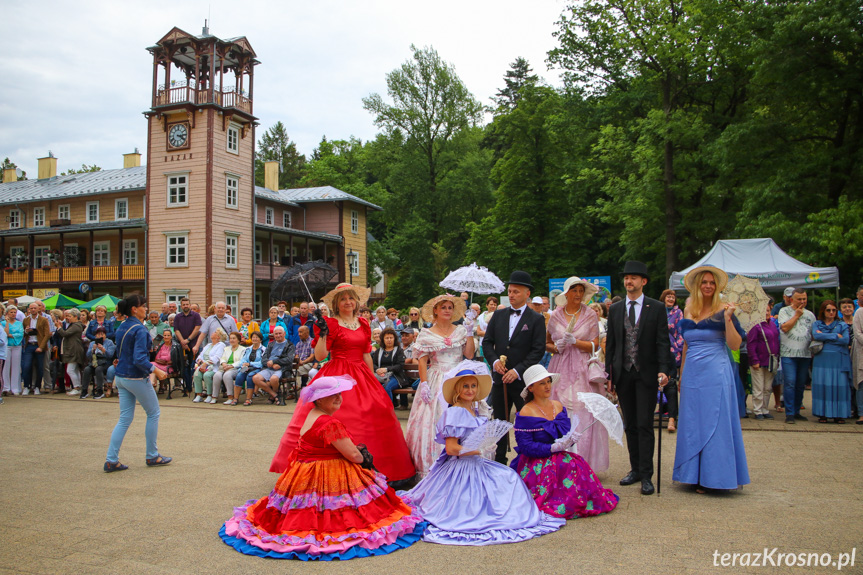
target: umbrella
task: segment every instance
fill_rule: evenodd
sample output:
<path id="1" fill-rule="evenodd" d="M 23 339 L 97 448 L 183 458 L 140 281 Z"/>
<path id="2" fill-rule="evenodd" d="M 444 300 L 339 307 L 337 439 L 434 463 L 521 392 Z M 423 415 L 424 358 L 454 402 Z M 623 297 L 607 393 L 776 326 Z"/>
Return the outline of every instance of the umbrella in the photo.
<path id="1" fill-rule="evenodd" d="M 613 440 L 623 447 L 623 423 L 620 415 L 615 405 L 602 395 L 596 393 L 586 392 L 577 392 L 577 398 L 594 417 L 594 421 L 585 430 L 596 423 L 598 421 L 604 426 Z"/>
<path id="2" fill-rule="evenodd" d="M 24 296 L 16 297 L 17 303 L 19 308 L 24 308 L 33 302 L 40 301 L 39 299 L 32 296 L 28 296 Z"/>
<path id="3" fill-rule="evenodd" d="M 726 302 L 736 304 L 735 314 L 743 329 L 748 331 L 756 325 L 761 323 L 765 320 L 769 298 L 760 285 L 759 280 L 738 274 L 729 281 L 723 292 Z"/>
<path id="4" fill-rule="evenodd" d="M 116 304 L 120 301 L 119 298 L 107 294 L 100 297 L 77 306 L 81 309 L 85 309 L 89 310 L 101 305 L 105 306 L 108 312 L 113 312 L 116 308 Z"/>
<path id="5" fill-rule="evenodd" d="M 461 267 L 449 273 L 445 279 L 438 284 L 443 288 L 458 291 L 463 291 L 484 294 L 495 294 L 503 292 L 505 288 L 503 283 L 495 274 L 484 267 L 478 266 L 475 262 L 467 266 Z"/>
<path id="6" fill-rule="evenodd" d="M 86 302 L 68 297 L 62 294 L 58 294 L 42 301 L 48 310 L 58 308 L 65 309 L 72 308 L 76 308 Z"/>
<path id="7" fill-rule="evenodd" d="M 338 276 L 338 270 L 321 260 L 295 265 L 286 269 L 283 273 L 273 284 L 271 288 L 271 299 L 276 300 L 290 300 L 296 297 L 304 297 L 308 295 L 310 301 L 314 301 L 310 290 L 325 288 L 329 286 L 332 279 Z"/>

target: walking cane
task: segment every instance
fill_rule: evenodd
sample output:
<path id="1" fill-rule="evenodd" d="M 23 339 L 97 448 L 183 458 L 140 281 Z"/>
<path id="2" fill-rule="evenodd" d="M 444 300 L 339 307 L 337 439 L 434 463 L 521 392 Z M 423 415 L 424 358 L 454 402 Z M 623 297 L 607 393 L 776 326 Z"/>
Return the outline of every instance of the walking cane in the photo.
<path id="1" fill-rule="evenodd" d="M 661 399 L 658 401 L 659 409 L 658 437 L 657 460 L 657 478 L 656 491 L 658 497 L 661 493 L 661 466 L 662 440 L 661 442 L 663 425 L 662 404 Z M 661 387 L 658 393 L 661 398 L 664 394 Z M 659 376 L 660 384 L 661 382 L 661 376 Z"/>
<path id="2" fill-rule="evenodd" d="M 507 384 L 502 381 L 503 392 L 504 406 L 506 421 L 509 422 L 509 408 L 508 395 Z M 502 366 L 502 367 L 506 368 L 506 362 L 507 356 L 505 355 L 498 356 Z M 509 437 L 508 432 L 505 437 L 507 453 L 511 452 Z"/>

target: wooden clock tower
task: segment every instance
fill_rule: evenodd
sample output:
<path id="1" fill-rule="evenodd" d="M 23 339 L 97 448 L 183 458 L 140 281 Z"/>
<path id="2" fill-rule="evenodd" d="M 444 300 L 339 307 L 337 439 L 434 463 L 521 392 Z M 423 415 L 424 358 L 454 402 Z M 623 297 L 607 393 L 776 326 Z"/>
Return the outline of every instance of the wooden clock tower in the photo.
<path id="1" fill-rule="evenodd" d="M 152 107 L 144 114 L 148 119 L 148 145 L 146 210 L 148 255 L 146 289 L 151 307 L 186 296 L 203 308 L 217 301 L 227 301 L 236 315 L 241 307 L 253 307 L 254 185 L 254 150 L 256 118 L 253 114 L 253 83 L 256 54 L 245 37 L 223 40 L 211 35 L 206 25 L 198 37 L 175 27 L 148 50 L 153 56 Z"/>

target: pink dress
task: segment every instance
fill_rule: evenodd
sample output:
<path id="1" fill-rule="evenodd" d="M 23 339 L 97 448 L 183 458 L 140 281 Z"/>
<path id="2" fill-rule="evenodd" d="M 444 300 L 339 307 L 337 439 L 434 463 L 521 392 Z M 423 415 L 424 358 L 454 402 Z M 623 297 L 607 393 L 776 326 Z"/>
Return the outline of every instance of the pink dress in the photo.
<path id="1" fill-rule="evenodd" d="M 577 451 L 587 462 L 593 470 L 599 472 L 607 470 L 609 465 L 608 433 L 601 423 L 591 426 L 595 419 L 577 398 L 577 392 L 589 392 L 598 393 L 604 396 L 605 391 L 603 386 L 590 383 L 588 379 L 588 362 L 591 353 L 581 351 L 574 346 L 568 345 L 552 356 L 548 370 L 561 375 L 560 380 L 552 389 L 552 398 L 562 403 L 569 413 L 578 416 L 579 420 L 577 431 L 584 433 L 577 443 Z M 597 313 L 582 303 L 579 317 L 572 331 L 577 340 L 594 340 L 600 334 Z M 556 342 L 562 339 L 571 318 L 565 312 L 565 306 L 560 306 L 552 312 L 547 328 L 552 341 Z"/>

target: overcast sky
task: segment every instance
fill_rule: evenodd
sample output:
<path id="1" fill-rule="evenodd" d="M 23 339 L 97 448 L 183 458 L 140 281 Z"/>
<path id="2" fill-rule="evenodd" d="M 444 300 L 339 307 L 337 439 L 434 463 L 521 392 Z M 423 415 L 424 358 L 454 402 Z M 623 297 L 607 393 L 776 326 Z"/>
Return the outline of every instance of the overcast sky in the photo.
<path id="1" fill-rule="evenodd" d="M 152 56 L 145 50 L 175 26 L 197 35 L 209 13 L 210 33 L 222 39 L 246 35 L 261 61 L 255 72 L 254 110 L 260 121 L 259 133 L 281 120 L 301 152 L 309 155 L 323 137 L 371 139 L 377 132 L 372 115 L 363 109 L 361 99 L 376 91 L 386 98 L 385 75 L 410 58 L 410 45 L 432 46 L 452 65 L 473 95 L 485 105 L 503 84 L 502 77 L 518 55 L 528 59 L 535 72 L 552 85 L 559 85 L 559 73 L 546 69 L 547 52 L 556 45 L 552 33 L 566 2 L 560 0 L 515 1 L 511 0 L 442 0 L 432 3 L 396 1 L 290 1 L 281 3 L 252 0 L 231 1 L 196 1 L 155 4 L 150 2 L 42 1 L 24 2 L 0 0 L 0 144 L 0 159 L 8 157 L 34 178 L 37 161 L 51 150 L 58 159 L 58 171 L 94 163 L 105 169 L 122 167 L 122 155 L 136 148 L 146 152 L 146 121 L 142 114 L 151 104 Z"/>

